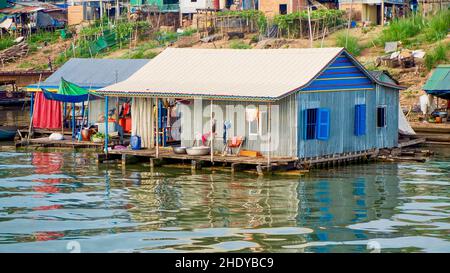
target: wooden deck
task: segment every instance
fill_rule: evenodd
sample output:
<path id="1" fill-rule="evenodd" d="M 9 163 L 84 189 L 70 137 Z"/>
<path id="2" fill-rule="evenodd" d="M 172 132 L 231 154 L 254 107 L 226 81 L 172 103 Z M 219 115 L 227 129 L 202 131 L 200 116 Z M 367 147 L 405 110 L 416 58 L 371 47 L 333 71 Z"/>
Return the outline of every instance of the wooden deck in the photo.
<path id="1" fill-rule="evenodd" d="M 416 133 L 431 133 L 446 134 L 450 134 L 450 122 L 444 123 L 432 123 L 414 122 L 410 122 L 410 124 L 413 129 Z"/>
<path id="2" fill-rule="evenodd" d="M 46 137 L 42 138 L 40 138 L 25 140 L 20 140 L 16 141 L 16 147 L 25 146 L 30 146 L 53 147 L 61 147 L 82 148 L 96 148 L 101 149 L 104 147 L 104 143 L 96 143 L 88 141 L 79 141 L 70 139 L 58 140 L 51 140 Z"/>
<path id="3" fill-rule="evenodd" d="M 302 158 L 292 157 L 271 157 L 269 165 L 267 157 L 249 157 L 230 155 L 223 156 L 215 154 L 212 160 L 210 155 L 202 156 L 192 156 L 185 154 L 176 154 L 169 148 L 160 148 L 159 153 L 157 158 L 155 149 L 131 150 L 126 149 L 120 150 L 109 150 L 108 155 L 104 154 L 97 154 L 98 163 L 113 160 L 121 160 L 123 167 L 135 157 L 147 158 L 153 168 L 155 161 L 167 160 L 164 164 L 174 160 L 177 161 L 190 161 L 192 169 L 200 169 L 203 164 L 219 164 L 231 166 L 232 171 L 245 166 L 256 168 L 258 174 L 263 174 L 264 171 L 279 170 L 304 169 L 308 169 L 312 167 L 324 167 L 344 165 L 353 162 L 365 162 L 371 159 L 375 159 L 378 154 L 378 150 L 372 150 L 350 153 L 339 154 L 327 156 Z"/>
<path id="4" fill-rule="evenodd" d="M 251 165 L 267 165 L 267 157 L 246 157 L 231 155 L 221 156 L 223 155 L 213 155 L 213 162 L 228 163 L 235 163 Z M 184 160 L 207 161 L 211 162 L 211 155 L 199 156 L 192 156 L 185 154 L 174 154 L 171 148 L 160 148 L 158 158 L 161 159 L 173 159 Z M 155 149 L 151 149 L 133 150 L 123 149 L 125 150 L 112 150 L 108 151 L 108 154 L 113 155 L 126 155 L 145 157 L 153 158 L 157 158 Z M 293 157 L 274 157 L 270 160 L 272 166 L 281 165 L 286 165 L 297 160 L 297 158 Z"/>
<path id="5" fill-rule="evenodd" d="M 398 146 L 400 148 L 402 148 L 416 145 L 421 144 L 426 142 L 426 138 L 415 138 L 411 139 L 402 141 L 399 141 Z"/>

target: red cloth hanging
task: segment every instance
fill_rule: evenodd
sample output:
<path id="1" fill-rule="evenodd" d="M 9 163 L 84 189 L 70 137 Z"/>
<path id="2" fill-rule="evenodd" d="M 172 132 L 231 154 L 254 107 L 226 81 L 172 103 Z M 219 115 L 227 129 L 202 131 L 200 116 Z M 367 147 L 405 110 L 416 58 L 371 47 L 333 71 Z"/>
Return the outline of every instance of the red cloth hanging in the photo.
<path id="1" fill-rule="evenodd" d="M 34 103 L 33 126 L 34 128 L 53 129 L 57 129 L 61 128 L 62 124 L 61 107 L 61 102 L 58 101 L 48 100 L 45 98 L 42 92 L 35 92 L 35 98 Z"/>

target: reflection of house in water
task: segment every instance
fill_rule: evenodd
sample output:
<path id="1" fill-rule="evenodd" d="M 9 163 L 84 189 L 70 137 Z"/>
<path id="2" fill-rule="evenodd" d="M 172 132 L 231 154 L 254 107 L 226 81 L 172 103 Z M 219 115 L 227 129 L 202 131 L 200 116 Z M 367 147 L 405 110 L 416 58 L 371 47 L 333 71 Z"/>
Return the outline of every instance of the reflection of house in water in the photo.
<path id="1" fill-rule="evenodd" d="M 398 206 L 399 186 L 399 180 L 397 176 L 397 165 L 393 164 L 391 165 L 375 166 L 371 169 L 366 166 L 357 166 L 350 168 L 345 172 L 340 172 L 337 177 L 324 178 L 317 182 L 306 179 L 300 183 L 298 189 L 299 209 L 299 213 L 297 217 L 297 222 L 299 226 L 306 226 L 315 230 L 312 240 L 325 241 L 338 241 L 362 239 L 367 238 L 363 231 L 357 230 L 352 230 L 353 236 L 350 238 L 343 238 L 340 236 L 351 232 L 339 233 L 339 230 L 330 230 L 330 227 L 336 226 L 343 229 L 349 225 L 360 222 L 367 222 L 375 219 L 384 218 L 389 218 L 393 216 L 392 208 Z M 327 229 L 322 229 L 319 227 L 327 227 Z"/>
<path id="2" fill-rule="evenodd" d="M 140 172 L 133 175 L 139 175 L 140 187 L 129 188 L 130 203 L 137 208 L 129 210 L 134 220 L 150 222 L 164 220 L 168 217 L 174 217 L 168 226 L 177 226 L 181 228 L 246 228 L 288 226 L 294 226 L 299 202 L 296 193 L 297 183 L 284 180 L 274 180 L 270 181 L 266 179 L 241 178 L 231 181 L 228 175 L 213 174 L 181 175 L 176 178 L 166 178 L 152 177 L 151 173 Z"/>

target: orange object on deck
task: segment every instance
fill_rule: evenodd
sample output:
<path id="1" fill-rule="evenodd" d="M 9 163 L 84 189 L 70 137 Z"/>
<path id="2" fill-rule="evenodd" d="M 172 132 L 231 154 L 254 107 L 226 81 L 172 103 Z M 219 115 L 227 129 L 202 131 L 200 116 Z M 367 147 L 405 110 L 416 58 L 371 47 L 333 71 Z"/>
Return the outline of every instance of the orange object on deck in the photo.
<path id="1" fill-rule="evenodd" d="M 119 119 L 119 124 L 123 129 L 125 133 L 129 133 L 131 130 L 131 118 L 129 117 L 127 118 L 123 118 Z"/>
<path id="2" fill-rule="evenodd" d="M 125 126 L 122 128 L 124 128 L 124 132 L 128 132 L 127 133 L 131 132 L 132 123 L 131 118 L 132 117 L 129 117 L 125 118 Z"/>
<path id="3" fill-rule="evenodd" d="M 258 151 L 246 150 L 242 150 L 239 152 L 239 156 L 252 157 L 260 157 L 263 155 Z"/>

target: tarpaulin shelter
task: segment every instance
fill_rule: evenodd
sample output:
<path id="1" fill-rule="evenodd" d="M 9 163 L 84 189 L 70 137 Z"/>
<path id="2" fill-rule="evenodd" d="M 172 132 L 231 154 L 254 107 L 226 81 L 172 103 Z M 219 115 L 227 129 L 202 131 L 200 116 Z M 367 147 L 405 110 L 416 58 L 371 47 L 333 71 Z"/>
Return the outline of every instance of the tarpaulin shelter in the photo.
<path id="1" fill-rule="evenodd" d="M 61 82 L 57 93 L 53 93 L 49 91 L 44 88 L 41 88 L 43 92 L 46 99 L 56 101 L 74 103 L 87 101 L 90 95 L 89 91 L 75 84 L 71 83 L 67 81 L 63 78 L 61 78 Z"/>
<path id="2" fill-rule="evenodd" d="M 425 92 L 429 94 L 443 99 L 450 100 L 450 64 L 444 65 L 439 65 L 434 71 L 430 78 L 428 79 L 423 88 Z"/>
<path id="3" fill-rule="evenodd" d="M 26 90 L 35 94 L 43 93 L 42 88 L 53 94 L 46 94 L 54 97 L 57 90 L 58 92 L 62 77 L 67 81 L 87 90 L 92 91 L 125 80 L 150 61 L 147 59 L 103 59 L 81 58 L 73 58 L 68 61 L 43 82 L 27 86 Z M 87 120 L 92 121 L 104 112 L 105 104 L 105 100 L 96 100 L 95 103 L 89 102 L 89 108 Z M 61 110 L 55 109 L 51 111 L 47 111 L 47 114 L 55 115 L 53 119 L 59 119 L 61 115 Z M 113 103 L 109 104 L 110 110 L 115 107 Z"/>
<path id="4" fill-rule="evenodd" d="M 50 129 L 57 129 L 62 127 L 61 103 L 57 101 L 46 99 L 43 93 L 40 92 L 36 94 L 35 99 L 33 111 L 33 128 Z"/>
<path id="5" fill-rule="evenodd" d="M 71 83 L 67 81 L 62 77 L 57 93 L 53 93 L 41 87 L 42 92 L 47 100 L 55 101 L 65 103 L 72 103 L 72 136 L 75 136 L 75 103 L 82 103 L 82 111 L 81 115 L 83 118 L 83 122 L 84 124 L 85 101 L 89 101 L 90 96 L 95 96 L 91 92 L 75 84 Z"/>

